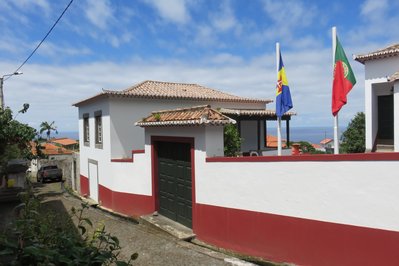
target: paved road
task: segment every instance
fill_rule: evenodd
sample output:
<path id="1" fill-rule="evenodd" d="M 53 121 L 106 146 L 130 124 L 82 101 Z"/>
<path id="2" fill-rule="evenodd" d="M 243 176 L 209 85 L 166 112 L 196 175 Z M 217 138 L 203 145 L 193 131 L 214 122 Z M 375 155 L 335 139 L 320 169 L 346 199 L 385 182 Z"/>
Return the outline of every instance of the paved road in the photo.
<path id="1" fill-rule="evenodd" d="M 133 252 L 137 252 L 139 256 L 134 265 L 207 265 L 253 265 L 228 256 L 196 245 L 185 241 L 180 241 L 167 233 L 158 230 L 144 224 L 137 224 L 131 221 L 116 217 L 98 209 L 90 208 L 86 213 L 87 217 L 95 224 L 102 222 L 105 225 L 106 231 L 118 237 L 120 244 L 123 248 L 119 257 L 127 260 Z M 35 192 L 43 197 L 45 204 L 60 211 L 69 211 L 72 207 L 79 208 L 81 203 L 80 200 L 66 193 L 61 193 L 60 183 L 49 183 L 42 185 L 36 183 Z"/>

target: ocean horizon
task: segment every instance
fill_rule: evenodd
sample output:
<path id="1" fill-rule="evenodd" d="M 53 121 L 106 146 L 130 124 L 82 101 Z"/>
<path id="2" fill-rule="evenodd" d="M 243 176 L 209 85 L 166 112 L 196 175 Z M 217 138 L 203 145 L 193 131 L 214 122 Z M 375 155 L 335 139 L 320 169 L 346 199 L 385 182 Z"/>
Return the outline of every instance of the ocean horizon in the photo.
<path id="1" fill-rule="evenodd" d="M 322 126 L 318 127 L 290 127 L 290 141 L 293 142 L 306 141 L 315 144 L 319 144 L 323 139 L 328 138 L 333 139 L 334 131 L 333 127 Z M 267 132 L 268 135 L 272 135 L 277 136 L 277 128 L 272 127 L 268 127 Z M 282 138 L 286 140 L 286 131 L 285 127 L 282 127 Z M 346 127 L 339 127 L 339 137 L 346 129 Z"/>
<path id="2" fill-rule="evenodd" d="M 311 143 L 318 144 L 325 138 L 329 138 L 333 139 L 333 127 L 322 126 L 320 127 L 290 127 L 290 141 L 298 142 L 299 141 L 306 141 Z M 62 131 L 57 134 L 53 134 L 52 137 L 59 138 L 68 138 L 77 140 L 79 139 L 79 135 L 78 131 Z M 267 127 L 267 134 L 277 136 L 277 128 L 273 127 Z M 286 127 L 282 127 L 282 138 L 286 140 L 285 128 Z M 340 127 L 339 131 L 340 135 L 346 130 L 346 127 Z"/>

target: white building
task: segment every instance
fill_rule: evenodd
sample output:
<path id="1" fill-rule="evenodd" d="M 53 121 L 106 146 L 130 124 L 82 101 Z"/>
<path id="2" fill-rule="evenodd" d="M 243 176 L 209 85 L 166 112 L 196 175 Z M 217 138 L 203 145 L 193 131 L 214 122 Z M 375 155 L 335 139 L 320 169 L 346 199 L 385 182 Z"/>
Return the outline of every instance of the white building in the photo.
<path id="1" fill-rule="evenodd" d="M 205 105 L 210 105 L 213 109 L 218 110 L 237 121 L 237 126 L 243 139 L 242 148 L 244 152 L 263 149 L 266 145 L 265 140 L 267 129 L 266 120 L 276 120 L 275 112 L 265 109 L 267 103 L 273 100 L 266 100 L 246 98 L 229 94 L 195 84 L 176 83 L 152 81 L 145 81 L 121 91 L 112 91 L 106 90 L 94 96 L 74 104 L 79 110 L 80 172 L 81 170 L 82 193 L 89 195 L 94 201 L 99 201 L 99 186 L 106 184 L 106 187 L 111 189 L 116 186 L 116 176 L 120 175 L 122 188 L 127 194 L 135 191 L 140 195 L 149 193 L 148 189 L 140 184 L 151 181 L 138 180 L 139 184 L 129 183 L 123 177 L 129 176 L 129 169 L 121 163 L 133 161 L 132 153 L 139 153 L 144 152 L 145 137 L 143 129 L 133 124 L 152 112 L 156 111 Z M 292 112 L 282 117 L 288 125 Z M 150 171 L 150 169 L 140 171 Z"/>
<path id="2" fill-rule="evenodd" d="M 399 151 L 399 44 L 395 44 L 383 49 L 366 54 L 353 56 L 355 60 L 365 65 L 365 106 L 366 128 L 366 151 L 390 150 Z"/>

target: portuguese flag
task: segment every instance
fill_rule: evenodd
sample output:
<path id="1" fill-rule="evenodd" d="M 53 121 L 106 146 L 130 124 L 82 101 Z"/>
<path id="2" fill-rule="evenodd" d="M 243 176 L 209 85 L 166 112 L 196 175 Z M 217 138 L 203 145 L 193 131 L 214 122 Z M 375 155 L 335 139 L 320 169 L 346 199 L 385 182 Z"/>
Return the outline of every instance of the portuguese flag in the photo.
<path id="1" fill-rule="evenodd" d="M 336 41 L 335 59 L 333 80 L 332 99 L 332 112 L 333 116 L 336 116 L 344 104 L 345 105 L 347 102 L 347 95 L 355 84 L 356 80 L 351 67 L 346 56 L 337 36 Z"/>

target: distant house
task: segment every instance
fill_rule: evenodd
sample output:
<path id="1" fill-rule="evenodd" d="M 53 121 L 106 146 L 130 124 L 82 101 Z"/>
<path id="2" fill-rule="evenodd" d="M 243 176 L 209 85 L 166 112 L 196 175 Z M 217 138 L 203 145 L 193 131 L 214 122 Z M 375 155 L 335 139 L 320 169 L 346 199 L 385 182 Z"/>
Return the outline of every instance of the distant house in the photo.
<path id="1" fill-rule="evenodd" d="M 324 148 L 333 148 L 334 141 L 332 140 L 334 139 L 329 138 L 325 138 L 327 139 L 324 139 L 321 141 L 320 142 L 321 147 Z"/>
<path id="2" fill-rule="evenodd" d="M 269 135 L 267 135 L 266 140 L 266 147 L 271 148 L 277 148 L 278 144 L 278 140 L 277 136 Z M 282 148 L 286 148 L 287 147 L 287 143 L 286 139 L 282 139 Z"/>
<path id="3" fill-rule="evenodd" d="M 325 147 L 324 149 L 321 145 L 312 143 L 313 144 L 311 144 L 314 149 L 318 151 L 325 151 Z"/>
<path id="4" fill-rule="evenodd" d="M 365 65 L 365 107 L 366 129 L 366 151 L 377 151 L 383 149 L 385 151 L 389 150 L 399 152 L 399 60 L 399 44 L 395 44 L 385 48 L 365 54 L 355 55 L 353 59 Z"/>
<path id="5" fill-rule="evenodd" d="M 74 151 L 66 149 L 66 148 L 58 146 L 52 143 L 44 142 L 40 144 L 40 149 L 42 154 L 46 155 L 47 159 L 35 159 L 31 160 L 30 169 L 30 170 L 34 175 L 43 162 L 54 161 L 58 161 L 68 159 L 68 160 L 73 158 L 73 155 Z M 33 155 L 37 155 L 36 145 L 35 141 L 30 143 L 31 147 L 31 151 Z"/>
<path id="6" fill-rule="evenodd" d="M 54 138 L 50 140 L 51 143 L 57 145 L 55 146 L 60 146 L 68 150 L 77 150 L 78 148 L 78 142 L 75 140 L 67 138 Z"/>

